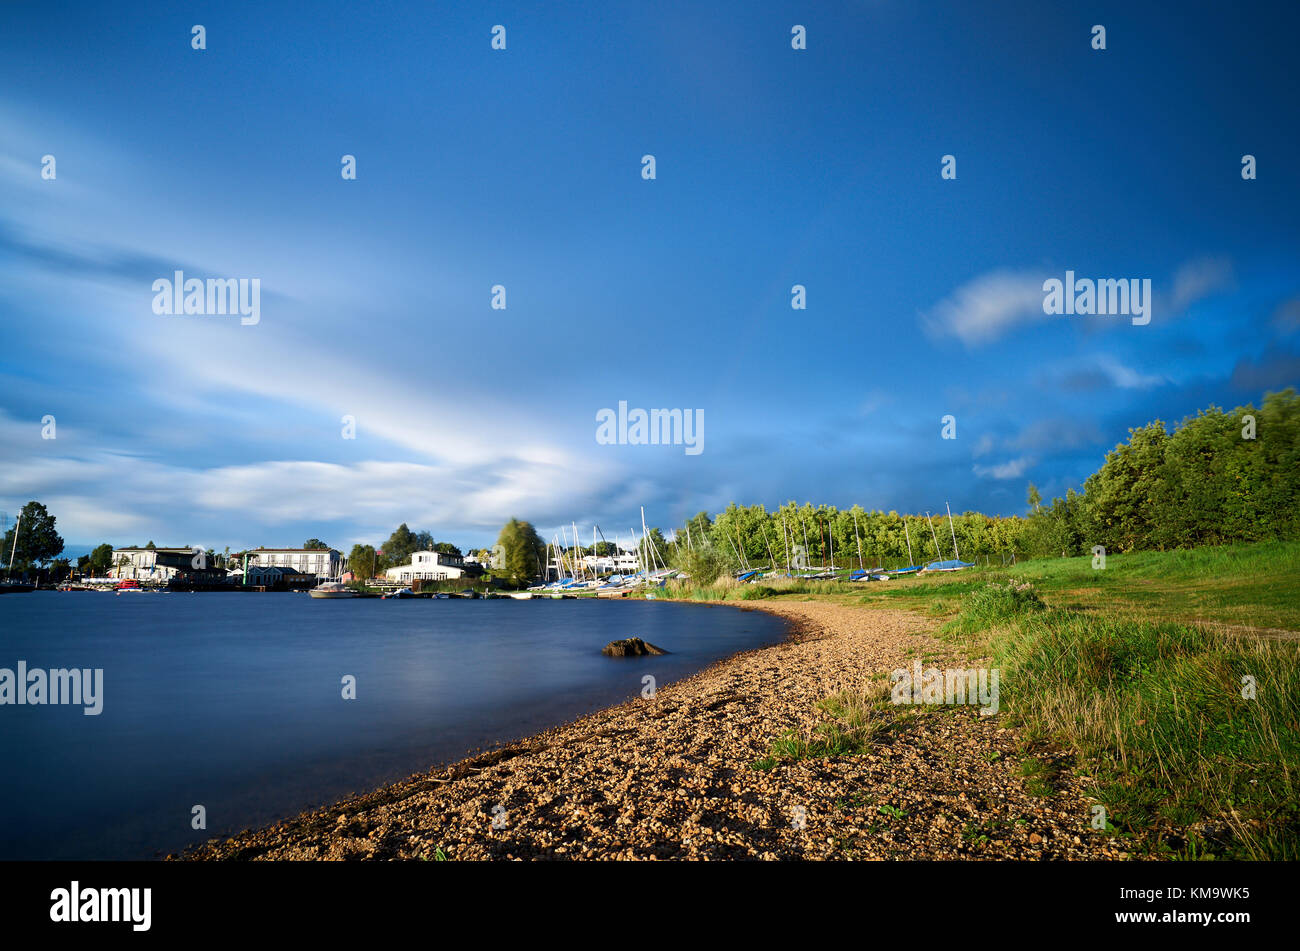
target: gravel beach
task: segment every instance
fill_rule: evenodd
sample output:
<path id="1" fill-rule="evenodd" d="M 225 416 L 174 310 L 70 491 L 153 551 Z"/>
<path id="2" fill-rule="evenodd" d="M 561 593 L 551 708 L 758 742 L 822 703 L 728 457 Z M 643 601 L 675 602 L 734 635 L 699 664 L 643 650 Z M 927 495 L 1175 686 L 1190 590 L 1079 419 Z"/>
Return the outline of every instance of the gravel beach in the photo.
<path id="1" fill-rule="evenodd" d="M 636 699 L 524 740 L 283 822 L 196 846 L 182 857 L 189 860 L 536 859 L 1115 859 L 1127 857 L 1117 840 L 1090 829 L 1092 805 L 1067 769 L 1046 795 L 1035 795 L 1019 772 L 1019 733 L 973 706 L 905 707 L 889 730 L 864 753 L 753 768 L 785 730 L 804 734 L 826 717 L 816 705 L 835 690 L 860 689 L 921 658 L 927 666 L 971 666 L 930 634 L 935 623 L 915 614 L 814 602 L 783 602 L 739 607 L 731 602 L 717 610 L 765 610 L 789 620 L 792 634 L 783 644 L 735 655 L 646 698 Z M 609 661 L 638 665 L 653 675 L 655 656 Z"/>

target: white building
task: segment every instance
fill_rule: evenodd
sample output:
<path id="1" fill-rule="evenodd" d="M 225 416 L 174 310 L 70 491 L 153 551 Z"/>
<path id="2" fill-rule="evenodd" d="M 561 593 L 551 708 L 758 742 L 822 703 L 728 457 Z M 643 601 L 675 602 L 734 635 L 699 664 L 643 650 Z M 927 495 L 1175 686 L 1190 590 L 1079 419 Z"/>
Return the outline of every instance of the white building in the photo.
<path id="1" fill-rule="evenodd" d="M 599 573 L 628 572 L 636 572 L 639 568 L 638 557 L 635 552 L 620 552 L 614 555 L 600 556 L 586 555 L 582 560 L 586 567 Z"/>
<path id="2" fill-rule="evenodd" d="M 419 580 L 443 580 L 460 578 L 465 574 L 464 559 L 459 556 L 430 551 L 419 551 L 412 554 L 412 560 L 410 564 L 388 569 L 384 572 L 387 579 L 407 583 Z"/>
<path id="3" fill-rule="evenodd" d="M 293 549 L 259 549 L 249 552 L 249 561 L 265 567 L 285 567 L 296 573 L 315 575 L 319 579 L 329 579 L 338 578 L 344 570 L 344 558 L 341 552 L 333 549 L 321 550 Z"/>
<path id="4" fill-rule="evenodd" d="M 194 551 L 190 548 L 125 548 L 113 550 L 112 565 L 107 573 L 110 578 L 149 580 L 165 583 L 170 581 L 181 569 L 191 567 Z"/>

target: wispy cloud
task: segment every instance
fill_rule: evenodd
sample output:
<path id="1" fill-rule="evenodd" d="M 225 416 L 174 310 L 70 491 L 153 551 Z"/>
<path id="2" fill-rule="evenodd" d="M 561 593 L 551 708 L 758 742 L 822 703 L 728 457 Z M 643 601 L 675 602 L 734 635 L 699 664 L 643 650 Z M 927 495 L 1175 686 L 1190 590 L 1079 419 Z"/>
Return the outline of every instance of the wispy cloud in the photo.
<path id="1" fill-rule="evenodd" d="M 1149 389 L 1170 382 L 1165 375 L 1145 373 L 1126 365 L 1116 358 L 1108 354 L 1099 354 L 1065 371 L 1059 378 L 1059 387 L 1066 392 L 1089 392 L 1109 389 L 1136 390 Z"/>
<path id="2" fill-rule="evenodd" d="M 1000 337 L 1013 327 L 1043 317 L 1044 279 L 1042 274 L 1002 270 L 985 274 L 963 285 L 922 315 L 923 325 L 932 337 L 955 336 L 969 347 L 988 343 Z"/>
<path id="3" fill-rule="evenodd" d="M 1215 293 L 1231 289 L 1235 284 L 1234 271 L 1231 261 L 1222 257 L 1204 257 L 1187 262 L 1178 269 L 1173 278 L 1168 300 L 1169 312 L 1174 315 L 1180 314 L 1193 304 Z"/>
<path id="4" fill-rule="evenodd" d="M 997 480 L 1009 480 L 1021 478 L 1034 463 L 1035 459 L 1029 456 L 1022 456 L 996 465 L 986 466 L 976 464 L 971 468 L 975 475 L 982 478 L 989 478 Z"/>

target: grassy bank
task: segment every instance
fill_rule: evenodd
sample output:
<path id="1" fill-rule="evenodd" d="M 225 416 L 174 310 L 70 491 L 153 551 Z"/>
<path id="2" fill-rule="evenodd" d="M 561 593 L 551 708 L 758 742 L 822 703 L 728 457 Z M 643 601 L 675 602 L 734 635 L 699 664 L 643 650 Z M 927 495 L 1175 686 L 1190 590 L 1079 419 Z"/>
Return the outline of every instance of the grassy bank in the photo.
<path id="1" fill-rule="evenodd" d="M 700 589 L 679 588 L 678 596 L 718 599 L 804 598 L 913 609 L 948 619 L 941 632 L 971 657 L 1001 670 L 1002 709 L 1011 721 L 1025 728 L 1024 772 L 1034 783 L 1050 789 L 1052 773 L 1067 764 L 1087 778 L 1108 824 L 1130 838 L 1137 853 L 1190 858 L 1300 859 L 1300 643 L 1291 632 L 1300 631 L 1300 543 L 1263 544 L 1107 557 L 1105 568 L 1094 568 L 1092 558 L 1039 560 L 1012 567 L 865 584 L 775 579 L 759 585 L 721 584 Z M 834 755 L 853 750 L 861 734 L 825 736 L 825 750 L 781 750 L 786 755 Z M 1039 748 L 1068 751 L 1071 763 L 1034 755 Z"/>

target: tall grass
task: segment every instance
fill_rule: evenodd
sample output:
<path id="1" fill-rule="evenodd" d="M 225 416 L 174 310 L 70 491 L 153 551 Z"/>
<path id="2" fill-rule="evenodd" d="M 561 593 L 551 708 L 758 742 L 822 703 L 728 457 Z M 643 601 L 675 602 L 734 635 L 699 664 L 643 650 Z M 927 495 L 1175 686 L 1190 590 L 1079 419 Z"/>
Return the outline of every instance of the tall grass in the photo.
<path id="1" fill-rule="evenodd" d="M 1282 859 L 1300 859 L 1300 672 L 1296 643 L 1232 637 L 1194 626 L 1034 606 L 1032 598 L 1011 599 L 1003 592 L 970 594 L 960 614 L 943 629 L 948 636 L 967 637 L 978 631 L 1001 674 L 1003 708 L 1029 728 L 1031 734 L 1070 747 L 1082 772 L 1090 777 L 1110 822 L 1152 853 Z"/>

